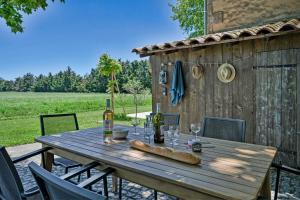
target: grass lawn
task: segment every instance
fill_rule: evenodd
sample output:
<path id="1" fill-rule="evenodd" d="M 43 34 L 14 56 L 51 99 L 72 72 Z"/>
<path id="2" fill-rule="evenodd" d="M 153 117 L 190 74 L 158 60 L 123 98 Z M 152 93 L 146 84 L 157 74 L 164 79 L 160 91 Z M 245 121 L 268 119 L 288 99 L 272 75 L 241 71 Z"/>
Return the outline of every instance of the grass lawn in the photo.
<path id="1" fill-rule="evenodd" d="M 102 120 L 102 114 L 104 110 L 105 103 L 105 99 L 110 97 L 106 94 L 72 93 L 32 93 L 0 92 L 0 145 L 6 146 L 10 146 L 27 143 L 32 143 L 35 137 L 40 135 L 39 114 L 60 113 L 64 113 L 73 112 L 77 113 L 79 125 L 80 128 L 87 128 L 99 126 L 97 122 Z M 134 113 L 135 109 L 133 106 L 133 99 L 131 95 L 125 95 L 123 102 L 127 113 Z M 151 95 L 145 97 L 144 104 L 140 105 L 138 111 L 140 112 L 151 111 Z M 119 98 L 116 99 L 115 113 L 120 115 L 122 111 L 121 103 Z M 114 124 L 130 124 L 130 120 L 117 117 Z"/>

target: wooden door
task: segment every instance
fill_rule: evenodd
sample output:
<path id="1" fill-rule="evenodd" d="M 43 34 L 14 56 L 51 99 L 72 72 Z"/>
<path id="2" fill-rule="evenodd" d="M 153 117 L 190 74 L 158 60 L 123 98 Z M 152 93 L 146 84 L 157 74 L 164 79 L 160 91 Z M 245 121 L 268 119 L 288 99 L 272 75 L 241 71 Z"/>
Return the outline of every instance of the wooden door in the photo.
<path id="1" fill-rule="evenodd" d="M 256 143 L 266 145 L 274 146 L 278 148 L 279 152 L 277 159 L 280 159 L 282 162 L 291 166 L 295 166 L 297 162 L 297 53 L 298 49 L 290 49 L 288 50 L 261 52 L 256 54 L 256 66 L 254 66 L 256 77 Z"/>

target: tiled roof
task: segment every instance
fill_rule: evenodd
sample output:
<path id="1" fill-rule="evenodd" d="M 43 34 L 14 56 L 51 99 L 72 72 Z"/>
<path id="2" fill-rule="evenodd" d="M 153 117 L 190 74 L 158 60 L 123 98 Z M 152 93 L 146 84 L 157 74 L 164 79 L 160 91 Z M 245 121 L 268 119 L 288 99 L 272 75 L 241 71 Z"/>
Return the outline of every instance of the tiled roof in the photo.
<path id="1" fill-rule="evenodd" d="M 178 49 L 190 48 L 194 47 L 203 46 L 221 43 L 228 42 L 232 42 L 238 40 L 255 39 L 255 36 L 267 36 L 273 34 L 279 33 L 279 34 L 287 31 L 291 31 L 300 30 L 300 19 L 293 19 L 284 22 L 282 21 L 275 23 L 258 26 L 230 31 L 218 33 L 210 34 L 194 38 L 179 41 L 169 42 L 162 44 L 148 45 L 144 47 L 135 48 L 131 51 L 138 54 L 146 56 L 158 52 L 170 51 Z"/>

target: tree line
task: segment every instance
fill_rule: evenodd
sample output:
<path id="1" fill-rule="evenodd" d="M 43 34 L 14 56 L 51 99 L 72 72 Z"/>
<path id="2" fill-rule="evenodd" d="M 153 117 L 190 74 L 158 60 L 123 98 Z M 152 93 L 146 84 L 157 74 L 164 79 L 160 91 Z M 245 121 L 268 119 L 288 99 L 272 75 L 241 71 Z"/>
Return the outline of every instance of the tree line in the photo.
<path id="1" fill-rule="evenodd" d="M 64 70 L 62 70 L 55 74 L 49 73 L 47 75 L 41 74 L 35 77 L 32 73 L 28 73 L 20 77 L 18 77 L 14 80 L 6 80 L 0 77 L 0 91 L 11 91 L 26 92 L 30 91 L 35 92 L 107 92 L 107 86 L 109 82 L 109 77 L 106 77 L 101 74 L 99 67 L 91 69 L 90 73 L 82 76 L 78 74 L 74 71 L 69 66 Z M 123 86 L 130 80 L 134 79 L 139 81 L 145 89 L 151 89 L 151 72 L 148 61 L 143 60 L 127 61 L 118 60 L 122 67 L 122 70 L 117 76 L 118 83 L 120 87 L 121 92 L 126 92 Z"/>

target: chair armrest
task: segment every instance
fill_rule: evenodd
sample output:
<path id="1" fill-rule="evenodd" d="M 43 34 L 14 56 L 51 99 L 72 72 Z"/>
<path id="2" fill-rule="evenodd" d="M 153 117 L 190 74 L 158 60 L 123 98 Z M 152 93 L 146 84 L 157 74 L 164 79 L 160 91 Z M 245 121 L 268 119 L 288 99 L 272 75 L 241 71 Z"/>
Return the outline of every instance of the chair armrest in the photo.
<path id="1" fill-rule="evenodd" d="M 12 159 L 13 163 L 15 163 L 25 160 L 29 158 L 45 152 L 53 148 L 49 147 L 45 147 L 40 149 L 39 149 L 35 151 L 29 153 L 16 158 Z"/>
<path id="2" fill-rule="evenodd" d="M 95 175 L 94 175 L 82 182 L 77 185 L 77 186 L 82 188 L 86 188 L 94 184 L 102 179 L 116 170 L 113 169 L 108 167 L 109 168 L 107 168 L 103 170 L 99 173 Z"/>
<path id="3" fill-rule="evenodd" d="M 293 168 L 283 165 L 281 166 L 281 170 L 286 171 L 290 173 L 297 174 L 295 175 L 300 175 L 300 170 Z"/>
<path id="4" fill-rule="evenodd" d="M 64 180 L 68 180 L 87 171 L 88 170 L 93 168 L 99 165 L 99 163 L 95 162 L 91 162 L 93 163 L 90 163 L 81 167 L 81 168 L 71 171 L 71 172 L 61 176 L 59 177 Z"/>
<path id="5" fill-rule="evenodd" d="M 300 175 L 300 170 L 296 169 L 283 165 L 275 163 L 271 163 L 273 164 L 271 166 L 276 168 L 280 170 L 286 171 L 290 173 L 297 174 L 295 175 Z"/>
<path id="6" fill-rule="evenodd" d="M 40 192 L 39 189 L 39 187 L 37 186 L 34 187 L 22 193 L 21 195 L 23 198 L 27 198 L 37 194 Z"/>

